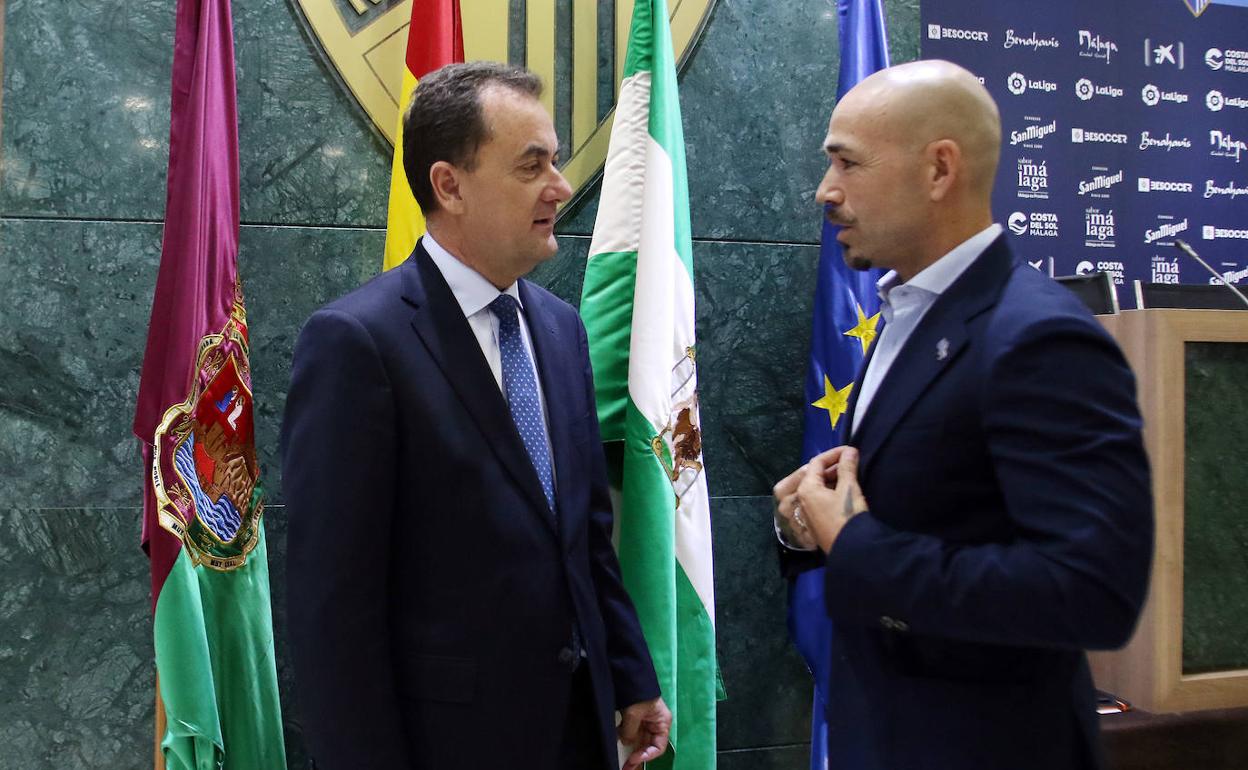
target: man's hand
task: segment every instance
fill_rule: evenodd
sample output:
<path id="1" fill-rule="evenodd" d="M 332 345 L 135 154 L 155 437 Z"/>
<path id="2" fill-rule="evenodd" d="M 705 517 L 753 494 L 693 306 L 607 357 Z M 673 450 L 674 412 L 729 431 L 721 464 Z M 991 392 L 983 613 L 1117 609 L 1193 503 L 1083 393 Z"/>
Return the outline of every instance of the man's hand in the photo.
<path id="1" fill-rule="evenodd" d="M 627 707 L 621 711 L 621 723 L 617 730 L 620 741 L 633 750 L 621 770 L 634 770 L 646 762 L 653 761 L 663 754 L 667 748 L 672 719 L 672 714 L 661 697 L 648 701 L 640 702 Z"/>
<path id="2" fill-rule="evenodd" d="M 777 503 L 778 516 L 797 533 L 805 533 L 808 537 L 796 542 L 816 545 L 825 553 L 829 552 L 841 530 L 850 517 L 866 510 L 868 506 L 859 486 L 857 476 L 858 451 L 854 447 L 840 446 L 822 453 L 778 483 L 773 490 Z"/>
<path id="3" fill-rule="evenodd" d="M 797 488 L 806 472 L 807 466 L 803 465 L 772 487 L 776 505 L 774 518 L 782 536 L 782 542 L 789 546 L 812 551 L 819 546 L 798 508 Z"/>

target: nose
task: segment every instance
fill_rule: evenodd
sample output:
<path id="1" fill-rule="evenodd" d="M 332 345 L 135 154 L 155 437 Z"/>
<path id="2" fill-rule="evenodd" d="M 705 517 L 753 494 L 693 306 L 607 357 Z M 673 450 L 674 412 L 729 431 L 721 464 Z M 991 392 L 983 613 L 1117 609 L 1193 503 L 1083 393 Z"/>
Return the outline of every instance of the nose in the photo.
<path id="1" fill-rule="evenodd" d="M 554 178 L 546 188 L 547 200 L 557 204 L 561 204 L 571 198 L 573 190 L 567 180 L 557 168 L 552 168 Z"/>
<path id="2" fill-rule="evenodd" d="M 826 207 L 831 206 L 835 207 L 843 204 L 845 199 L 844 192 L 839 185 L 835 167 L 830 166 L 818 187 L 815 196 L 816 202 Z"/>

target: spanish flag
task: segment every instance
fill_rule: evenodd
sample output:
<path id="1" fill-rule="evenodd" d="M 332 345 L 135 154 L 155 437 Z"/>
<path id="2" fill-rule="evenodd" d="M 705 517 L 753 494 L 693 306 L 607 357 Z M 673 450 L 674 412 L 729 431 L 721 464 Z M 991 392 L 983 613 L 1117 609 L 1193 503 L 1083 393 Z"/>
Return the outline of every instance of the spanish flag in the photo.
<path id="1" fill-rule="evenodd" d="M 412 0 L 411 19 L 408 36 L 395 136 L 383 269 L 387 270 L 400 264 L 407 259 L 425 228 L 425 220 L 412 194 L 403 166 L 403 117 L 420 77 L 447 64 L 464 61 L 463 35 L 459 0 Z"/>

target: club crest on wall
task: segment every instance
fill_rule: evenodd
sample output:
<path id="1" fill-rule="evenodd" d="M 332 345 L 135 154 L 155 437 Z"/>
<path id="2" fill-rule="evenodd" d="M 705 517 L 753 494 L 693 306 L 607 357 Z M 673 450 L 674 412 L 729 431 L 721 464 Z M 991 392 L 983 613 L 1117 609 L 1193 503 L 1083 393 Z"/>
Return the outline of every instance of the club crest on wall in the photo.
<path id="1" fill-rule="evenodd" d="M 493 60 L 522 64 L 541 76 L 546 86 L 542 99 L 552 115 L 563 151 L 561 169 L 577 194 L 595 177 L 605 161 L 634 2 L 630 0 L 461 0 L 465 56 L 469 60 Z M 347 94 L 367 114 L 378 132 L 393 144 L 398 115 L 402 71 L 413 2 L 421 0 L 290 0 Z M 674 53 L 681 65 L 693 48 L 709 16 L 714 0 L 682 0 L 669 4 Z"/>

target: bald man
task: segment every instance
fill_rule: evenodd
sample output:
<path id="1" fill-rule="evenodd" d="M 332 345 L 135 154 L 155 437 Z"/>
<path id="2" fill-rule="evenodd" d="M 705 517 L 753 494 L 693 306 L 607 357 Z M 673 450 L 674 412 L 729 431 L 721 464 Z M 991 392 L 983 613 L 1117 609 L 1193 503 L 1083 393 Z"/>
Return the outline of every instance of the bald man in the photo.
<path id="1" fill-rule="evenodd" d="M 835 628 L 829 690 L 829 766 L 861 770 L 1101 768 L 1094 693 L 1084 650 L 1118 647 L 1129 639 L 1144 598 L 1152 550 L 1152 503 L 1133 377 L 1118 347 L 1071 294 L 1015 257 L 991 214 L 990 197 L 1000 146 L 1000 117 L 989 94 L 970 73 L 948 62 L 926 61 L 889 68 L 862 81 L 835 107 L 823 146 L 831 164 L 817 191 L 851 268 L 889 270 L 879 282 L 884 322 L 851 394 L 845 444 L 816 457 L 776 485 L 777 519 L 787 546 L 815 551 L 826 566 L 826 606 Z"/>

